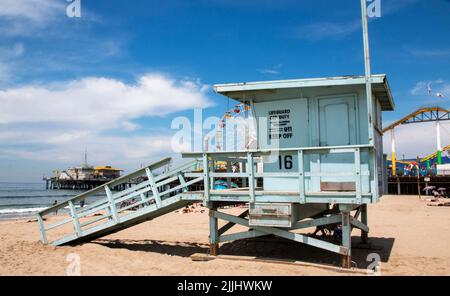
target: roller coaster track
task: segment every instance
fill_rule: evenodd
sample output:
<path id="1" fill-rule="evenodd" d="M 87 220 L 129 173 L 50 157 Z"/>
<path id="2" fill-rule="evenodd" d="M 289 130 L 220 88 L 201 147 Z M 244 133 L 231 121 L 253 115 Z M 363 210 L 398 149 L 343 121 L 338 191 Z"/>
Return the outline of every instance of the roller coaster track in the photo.
<path id="1" fill-rule="evenodd" d="M 427 161 L 436 157 L 437 153 L 435 152 L 425 157 L 420 159 L 419 162 L 422 163 Z M 405 164 L 409 164 L 411 161 L 398 160 L 395 162 Z M 443 146 L 442 151 L 450 151 L 450 145 L 448 145 L 444 147 Z"/>
<path id="2" fill-rule="evenodd" d="M 425 107 L 417 110 L 412 113 L 401 119 L 396 121 L 390 125 L 383 129 L 383 133 L 393 129 L 399 125 L 425 122 L 450 120 L 450 110 L 447 110 L 441 107 Z"/>

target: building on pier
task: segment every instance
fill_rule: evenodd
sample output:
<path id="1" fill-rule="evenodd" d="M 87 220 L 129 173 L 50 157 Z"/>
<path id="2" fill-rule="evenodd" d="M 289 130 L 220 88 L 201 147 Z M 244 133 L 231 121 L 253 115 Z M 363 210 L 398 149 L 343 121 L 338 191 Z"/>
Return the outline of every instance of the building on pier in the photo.
<path id="1" fill-rule="evenodd" d="M 46 189 L 58 189 L 81 190 L 88 190 L 120 177 L 122 169 L 111 167 L 113 166 L 92 166 L 88 164 L 85 155 L 85 163 L 81 166 L 71 167 L 62 171 L 54 170 L 51 178 L 43 178 L 46 183 Z"/>

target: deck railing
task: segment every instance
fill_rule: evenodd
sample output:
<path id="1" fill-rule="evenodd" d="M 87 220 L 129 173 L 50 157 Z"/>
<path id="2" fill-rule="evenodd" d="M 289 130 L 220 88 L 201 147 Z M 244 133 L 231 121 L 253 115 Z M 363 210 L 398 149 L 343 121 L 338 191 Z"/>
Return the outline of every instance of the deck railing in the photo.
<path id="1" fill-rule="evenodd" d="M 278 195 L 289 195 L 293 197 L 290 200 L 301 203 L 306 203 L 312 200 L 319 202 L 330 201 L 330 197 L 336 196 L 335 201 L 339 203 L 340 197 L 346 197 L 346 202 L 351 203 L 360 204 L 366 201 L 374 202 L 378 196 L 377 179 L 378 177 L 376 172 L 374 172 L 376 151 L 374 147 L 370 145 L 353 145 L 349 146 L 308 147 L 300 148 L 283 148 L 275 150 L 267 149 L 243 151 L 223 152 L 183 153 L 183 157 L 193 157 L 202 159 L 204 171 L 201 173 L 189 173 L 185 176 L 193 177 L 204 176 L 204 192 L 205 200 L 209 201 L 215 196 L 223 196 L 225 195 L 236 196 L 245 194 L 249 196 L 249 201 L 254 202 L 256 196 L 265 195 L 277 196 Z M 343 154 L 353 154 L 354 166 L 353 171 L 330 172 L 314 172 L 305 170 L 305 155 L 315 155 Z M 313 177 L 346 177 L 355 181 L 355 190 L 352 192 L 307 192 L 305 188 L 305 178 L 310 178 Z M 291 172 L 282 171 L 278 172 L 257 172 L 255 169 L 255 161 L 274 154 L 283 155 L 292 155 L 297 156 L 298 170 Z M 298 179 L 298 189 L 292 192 L 280 191 L 273 191 L 269 192 L 260 190 L 256 186 L 256 178 L 285 177 Z M 220 178 L 226 179 L 233 178 L 241 178 L 247 181 L 248 187 L 246 191 L 238 190 L 214 190 L 214 180 Z M 245 166 L 245 172 L 215 172 L 213 164 L 218 161 L 242 162 Z M 373 182 L 369 182 L 369 192 L 363 192 L 362 185 L 362 177 L 369 177 L 373 174 Z M 363 170 L 361 160 L 361 152 L 368 152 L 369 158 L 369 163 L 364 163 L 369 169 Z"/>

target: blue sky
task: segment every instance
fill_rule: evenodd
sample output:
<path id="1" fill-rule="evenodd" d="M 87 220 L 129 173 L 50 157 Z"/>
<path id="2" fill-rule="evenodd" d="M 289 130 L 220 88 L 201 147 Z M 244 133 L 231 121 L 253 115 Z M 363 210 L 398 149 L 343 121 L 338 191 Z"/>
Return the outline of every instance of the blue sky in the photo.
<path id="1" fill-rule="evenodd" d="M 43 174 L 49 175 L 51 170 L 81 163 L 85 147 L 89 152 L 89 159 L 94 164 L 108 163 L 129 170 L 171 153 L 167 144 L 175 131 L 170 129 L 172 118 L 179 116 L 192 117 L 193 108 L 204 106 L 204 116 L 222 116 L 228 100 L 212 92 L 212 84 L 219 83 L 364 74 L 359 1 L 293 1 L 246 0 L 150 1 L 81 0 L 81 18 L 66 17 L 66 0 L 0 0 L 0 181 L 39 181 Z M 381 0 L 381 18 L 373 19 L 369 23 L 373 73 L 387 73 L 396 103 L 396 111 L 384 114 L 384 122 L 390 122 L 424 105 L 450 106 L 450 0 Z M 399 130 L 398 153 L 409 157 L 432 152 L 434 148 L 433 125 L 410 125 Z M 450 125 L 443 124 L 442 144 L 450 142 Z M 444 93 L 445 99 L 427 95 L 426 86 L 430 82 L 434 92 Z"/>

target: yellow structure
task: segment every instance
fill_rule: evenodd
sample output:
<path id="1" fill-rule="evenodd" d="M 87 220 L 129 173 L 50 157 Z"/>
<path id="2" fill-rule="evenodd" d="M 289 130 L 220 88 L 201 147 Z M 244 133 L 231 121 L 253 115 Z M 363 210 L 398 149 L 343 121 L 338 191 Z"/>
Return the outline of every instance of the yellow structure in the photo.
<path id="1" fill-rule="evenodd" d="M 122 169 L 114 168 L 110 166 L 96 166 L 98 167 L 94 167 L 94 175 L 101 178 L 114 179 L 120 177 L 120 172 L 123 171 Z"/>

